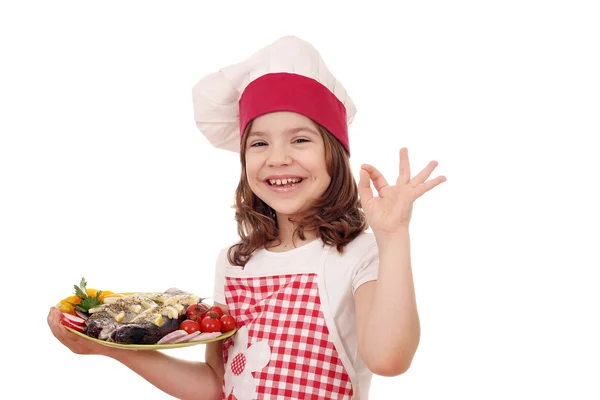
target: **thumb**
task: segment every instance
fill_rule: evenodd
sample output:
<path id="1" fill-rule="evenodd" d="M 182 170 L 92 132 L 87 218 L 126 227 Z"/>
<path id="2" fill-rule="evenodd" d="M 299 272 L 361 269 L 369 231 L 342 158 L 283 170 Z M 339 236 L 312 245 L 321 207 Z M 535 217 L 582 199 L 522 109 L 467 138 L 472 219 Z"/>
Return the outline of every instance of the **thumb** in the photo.
<path id="1" fill-rule="evenodd" d="M 358 191 L 362 206 L 364 207 L 369 200 L 373 198 L 373 193 L 370 182 L 370 177 L 367 171 L 361 168 L 359 175 L 360 177 L 358 185 Z"/>

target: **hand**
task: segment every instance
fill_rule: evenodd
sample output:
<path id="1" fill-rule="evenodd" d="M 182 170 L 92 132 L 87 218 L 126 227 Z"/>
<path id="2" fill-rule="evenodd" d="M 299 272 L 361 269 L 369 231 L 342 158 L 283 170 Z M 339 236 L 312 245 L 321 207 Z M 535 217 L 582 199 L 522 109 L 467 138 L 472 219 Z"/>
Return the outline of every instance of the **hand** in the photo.
<path id="1" fill-rule="evenodd" d="M 411 179 L 410 168 L 407 148 L 401 148 L 400 152 L 399 175 L 395 186 L 390 186 L 381 173 L 371 165 L 366 164 L 361 166 L 358 188 L 362 206 L 368 222 L 374 233 L 394 234 L 400 230 L 408 227 L 411 218 L 414 201 L 433 188 L 446 180 L 445 176 L 439 176 L 434 179 L 426 181 L 438 164 L 436 161 L 431 161 L 421 172 Z M 371 180 L 380 197 L 374 197 L 370 184 Z"/>
<path id="2" fill-rule="evenodd" d="M 57 307 L 51 307 L 47 319 L 48 324 L 52 332 L 57 339 L 74 353 L 79 354 L 100 354 L 107 355 L 107 350 L 110 348 L 94 342 L 81 337 L 67 330 L 61 322 L 62 318 L 63 318 L 62 313 Z"/>

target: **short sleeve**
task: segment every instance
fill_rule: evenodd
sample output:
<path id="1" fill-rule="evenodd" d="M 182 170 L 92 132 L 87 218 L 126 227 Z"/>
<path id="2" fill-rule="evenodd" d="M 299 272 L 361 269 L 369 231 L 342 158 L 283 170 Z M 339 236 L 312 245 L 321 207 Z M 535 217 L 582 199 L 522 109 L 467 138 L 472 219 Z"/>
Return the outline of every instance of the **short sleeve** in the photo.
<path id="1" fill-rule="evenodd" d="M 218 258 L 216 262 L 215 274 L 214 275 L 215 279 L 213 292 L 213 296 L 214 302 L 226 305 L 225 294 L 225 270 L 228 264 L 227 255 L 227 249 L 222 249 L 219 254 Z"/>
<path id="2" fill-rule="evenodd" d="M 353 294 L 363 284 L 367 282 L 377 280 L 379 264 L 379 256 L 377 244 L 374 240 L 367 246 L 356 267 L 352 283 L 352 288 Z"/>

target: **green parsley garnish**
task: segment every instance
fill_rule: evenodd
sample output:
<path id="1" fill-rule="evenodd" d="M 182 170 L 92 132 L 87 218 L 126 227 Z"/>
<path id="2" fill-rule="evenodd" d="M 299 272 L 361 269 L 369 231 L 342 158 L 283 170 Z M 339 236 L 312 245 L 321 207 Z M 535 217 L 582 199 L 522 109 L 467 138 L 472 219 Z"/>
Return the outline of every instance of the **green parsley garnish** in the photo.
<path id="1" fill-rule="evenodd" d="M 75 294 L 81 298 L 81 303 L 75 306 L 77 309 L 88 314 L 89 310 L 102 304 L 102 302 L 99 298 L 103 291 L 98 291 L 95 297 L 91 297 L 87 295 L 86 290 L 86 285 L 87 283 L 84 278 L 82 278 L 79 286 L 74 285 L 75 290 Z"/>

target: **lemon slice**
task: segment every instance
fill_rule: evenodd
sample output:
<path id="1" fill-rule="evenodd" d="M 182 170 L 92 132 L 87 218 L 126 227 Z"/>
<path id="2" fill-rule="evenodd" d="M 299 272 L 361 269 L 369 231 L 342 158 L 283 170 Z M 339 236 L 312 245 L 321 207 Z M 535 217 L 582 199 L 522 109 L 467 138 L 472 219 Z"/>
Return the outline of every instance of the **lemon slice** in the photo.
<path id="1" fill-rule="evenodd" d="M 163 325 L 162 324 L 163 322 L 163 318 L 161 314 L 157 314 L 153 315 L 154 319 L 151 321 L 157 326 Z"/>
<path id="2" fill-rule="evenodd" d="M 116 313 L 109 310 L 108 311 L 108 312 L 118 323 L 122 322 L 125 316 L 125 312 L 123 311 Z"/>
<path id="3" fill-rule="evenodd" d="M 173 306 L 165 306 L 162 310 L 161 314 L 166 316 L 171 319 L 175 319 L 178 318 L 179 314 L 179 312 L 177 308 Z"/>

